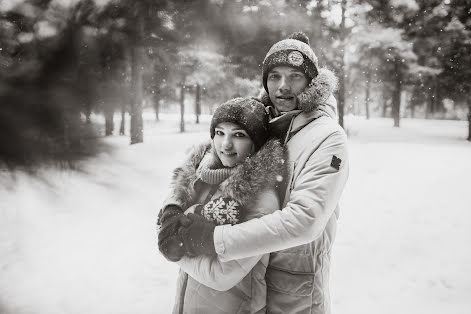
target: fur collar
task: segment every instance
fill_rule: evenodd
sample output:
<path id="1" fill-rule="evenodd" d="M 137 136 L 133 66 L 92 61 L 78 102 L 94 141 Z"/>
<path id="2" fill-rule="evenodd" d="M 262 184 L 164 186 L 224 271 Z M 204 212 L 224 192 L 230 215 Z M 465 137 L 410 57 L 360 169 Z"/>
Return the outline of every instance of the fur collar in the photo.
<path id="1" fill-rule="evenodd" d="M 261 149 L 251 156 L 246 159 L 245 162 L 236 167 L 230 177 L 221 184 L 222 197 L 230 197 L 237 201 L 240 205 L 245 206 L 251 204 L 262 191 L 268 188 L 274 188 L 281 182 L 286 171 L 286 152 L 277 139 L 271 139 L 264 144 Z M 184 210 L 193 204 L 196 197 L 195 184 L 198 180 L 198 168 L 204 158 L 214 158 L 210 142 L 200 145 L 193 149 L 187 161 L 179 168 L 175 169 L 172 183 L 174 187 L 175 196 L 181 203 Z"/>
<path id="2" fill-rule="evenodd" d="M 324 104 L 332 93 L 336 90 L 338 82 L 337 78 L 333 72 L 325 68 L 321 68 L 318 75 L 314 78 L 308 86 L 302 93 L 297 96 L 298 108 L 304 112 L 311 112 L 317 109 L 320 105 Z M 273 105 L 266 91 L 263 91 L 261 98 L 261 102 L 266 106 L 273 106 Z"/>

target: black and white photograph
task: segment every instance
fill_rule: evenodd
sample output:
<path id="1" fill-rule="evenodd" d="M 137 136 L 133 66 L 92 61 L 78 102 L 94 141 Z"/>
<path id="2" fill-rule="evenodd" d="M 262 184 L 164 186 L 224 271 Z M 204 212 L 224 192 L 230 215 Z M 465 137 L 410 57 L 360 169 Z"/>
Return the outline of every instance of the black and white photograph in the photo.
<path id="1" fill-rule="evenodd" d="M 0 0 L 0 314 L 397 314 L 468 314 L 471 309 L 471 180 L 471 0 Z"/>

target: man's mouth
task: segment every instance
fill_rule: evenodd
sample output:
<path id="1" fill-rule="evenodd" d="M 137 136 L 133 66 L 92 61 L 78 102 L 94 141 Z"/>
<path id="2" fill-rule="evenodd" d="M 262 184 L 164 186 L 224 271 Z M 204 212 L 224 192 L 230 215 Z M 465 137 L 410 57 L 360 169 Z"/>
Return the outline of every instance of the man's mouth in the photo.
<path id="1" fill-rule="evenodd" d="M 281 95 L 276 97 L 277 99 L 286 100 L 290 100 L 294 99 L 294 96 L 290 95 Z"/>

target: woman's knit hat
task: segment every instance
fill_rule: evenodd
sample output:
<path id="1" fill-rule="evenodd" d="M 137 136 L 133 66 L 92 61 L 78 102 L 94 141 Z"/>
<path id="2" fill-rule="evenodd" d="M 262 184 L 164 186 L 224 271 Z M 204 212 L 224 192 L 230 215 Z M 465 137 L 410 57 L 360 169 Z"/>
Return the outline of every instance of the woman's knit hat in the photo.
<path id="1" fill-rule="evenodd" d="M 212 140 L 215 135 L 215 128 L 219 123 L 226 122 L 231 122 L 240 125 L 248 134 L 254 143 L 256 151 L 265 143 L 268 138 L 268 115 L 263 104 L 254 98 L 242 98 L 238 97 L 230 100 L 217 107 L 212 117 L 210 128 L 210 133 Z"/>
<path id="2" fill-rule="evenodd" d="M 318 59 L 310 46 L 308 37 L 302 32 L 295 32 L 287 39 L 282 40 L 274 44 L 270 49 L 265 57 L 262 68 L 263 80 L 263 86 L 268 93 L 267 82 L 268 73 L 275 67 L 280 66 L 290 66 L 298 69 L 305 74 L 309 83 L 318 73 Z"/>

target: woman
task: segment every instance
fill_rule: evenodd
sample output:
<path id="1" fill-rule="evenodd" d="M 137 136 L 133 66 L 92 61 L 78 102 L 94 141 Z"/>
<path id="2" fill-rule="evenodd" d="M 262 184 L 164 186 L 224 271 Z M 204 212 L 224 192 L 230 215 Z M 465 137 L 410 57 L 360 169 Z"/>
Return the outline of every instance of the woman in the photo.
<path id="1" fill-rule="evenodd" d="M 177 219 L 184 225 L 189 221 L 193 222 L 203 219 L 211 221 L 218 225 L 225 224 L 235 224 L 271 213 L 280 208 L 280 203 L 276 190 L 276 184 L 281 181 L 284 170 L 284 151 L 277 140 L 268 140 L 268 117 L 262 103 L 250 98 L 236 98 L 225 103 L 217 108 L 212 118 L 210 130 L 212 143 L 200 146 L 193 151 L 185 165 L 175 170 L 173 194 L 166 202 L 160 222 L 165 226 L 166 222 Z M 177 285 L 177 293 L 174 313 L 266 313 L 266 290 L 265 275 L 269 254 L 228 262 L 220 262 L 216 256 L 184 257 L 178 262 L 181 270 Z M 173 240 L 159 242 L 159 248 L 167 257 L 170 250 L 189 249 L 181 247 L 177 237 L 169 237 Z M 175 203 L 187 209 L 184 217 L 178 209 L 172 210 Z"/>

